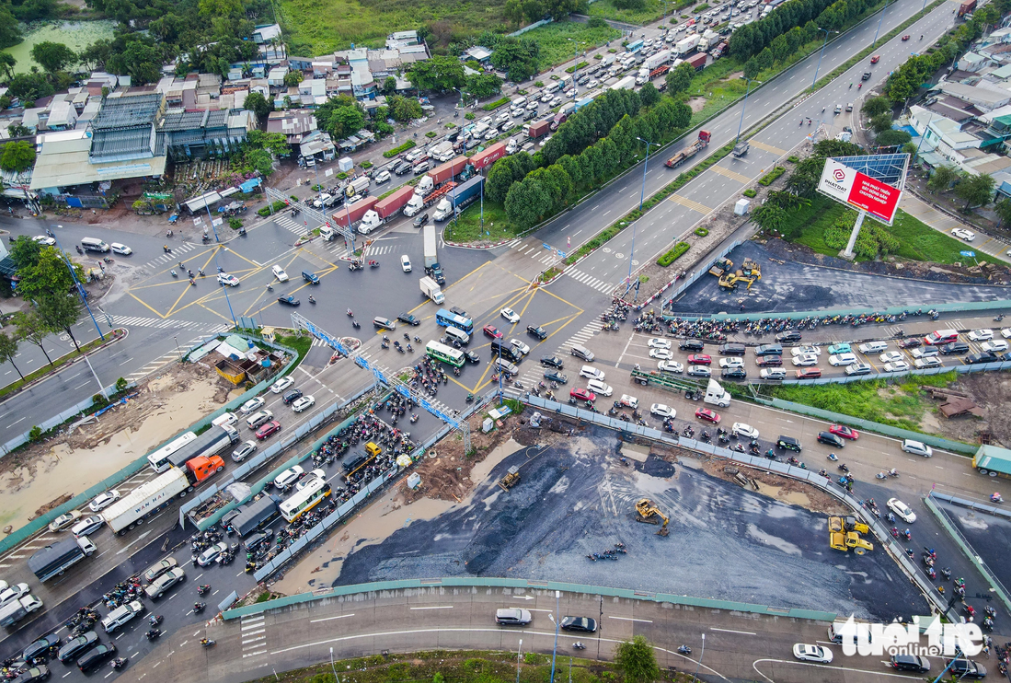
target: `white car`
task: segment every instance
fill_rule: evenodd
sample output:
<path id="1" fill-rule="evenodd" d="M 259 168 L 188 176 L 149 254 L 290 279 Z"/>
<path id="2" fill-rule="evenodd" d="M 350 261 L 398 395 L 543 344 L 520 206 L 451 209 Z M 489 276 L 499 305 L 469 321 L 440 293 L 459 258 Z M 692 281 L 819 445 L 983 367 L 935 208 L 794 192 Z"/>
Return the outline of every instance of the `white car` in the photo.
<path id="1" fill-rule="evenodd" d="M 905 522 L 909 524 L 915 522 L 917 518 L 915 513 L 907 506 L 903 502 L 896 498 L 890 498 L 887 502 L 887 507 Z"/>
<path id="2" fill-rule="evenodd" d="M 99 512 L 108 507 L 121 498 L 121 494 L 116 490 L 109 490 L 100 494 L 89 503 L 89 509 L 93 512 Z"/>
<path id="3" fill-rule="evenodd" d="M 970 242 L 974 241 L 975 237 L 975 233 L 971 231 L 961 228 L 953 228 L 950 232 L 951 235 L 957 238 L 965 241 Z"/>
<path id="4" fill-rule="evenodd" d="M 502 112 L 496 119 L 496 124 L 501 124 L 507 122 L 512 118 L 508 112 Z"/>
<path id="5" fill-rule="evenodd" d="M 780 380 L 786 379 L 786 371 L 782 368 L 763 368 L 760 372 L 761 379 Z"/>
<path id="6" fill-rule="evenodd" d="M 651 405 L 650 412 L 653 415 L 664 418 L 675 418 L 676 414 L 676 410 L 675 409 L 664 404 L 655 403 Z"/>
<path id="7" fill-rule="evenodd" d="M 550 103 L 553 98 L 553 94 L 549 92 L 545 92 L 540 99 L 541 103 Z"/>
<path id="8" fill-rule="evenodd" d="M 240 407 L 239 412 L 243 415 L 249 415 L 265 404 L 264 398 L 259 396 L 249 400 Z"/>
<path id="9" fill-rule="evenodd" d="M 220 285 L 234 287 L 240 285 L 240 280 L 236 276 L 226 273 L 221 273 L 217 275 L 217 281 Z"/>
<path id="10" fill-rule="evenodd" d="M 325 207 L 334 197 L 328 193 L 323 193 L 315 199 L 312 204 L 315 209 L 321 209 Z"/>
<path id="11" fill-rule="evenodd" d="M 905 361 L 896 361 L 883 364 L 883 370 L 886 372 L 904 372 L 910 370 L 911 366 Z"/>
<path id="12" fill-rule="evenodd" d="M 857 362 L 856 356 L 852 353 L 842 353 L 842 354 L 829 355 L 829 362 L 831 366 L 846 366 Z"/>
<path id="13" fill-rule="evenodd" d="M 724 368 L 736 368 L 744 366 L 744 359 L 740 357 L 721 357 L 718 362 L 719 367 Z"/>
<path id="14" fill-rule="evenodd" d="M 671 351 L 664 349 L 660 349 L 654 348 L 649 351 L 649 355 L 651 358 L 663 360 L 673 360 L 673 355 Z"/>
<path id="15" fill-rule="evenodd" d="M 672 345 L 670 340 L 657 338 L 652 338 L 648 340 L 648 347 L 658 349 L 665 349 L 670 350 Z"/>
<path id="16" fill-rule="evenodd" d="M 30 586 L 26 583 L 18 583 L 0 592 L 0 608 L 22 597 L 30 592 Z"/>
<path id="17" fill-rule="evenodd" d="M 833 661 L 833 657 L 832 653 L 828 648 L 816 645 L 799 644 L 793 645 L 793 654 L 796 659 L 803 661 L 828 664 Z"/>
<path id="18" fill-rule="evenodd" d="M 486 132 L 484 136 L 484 140 L 489 141 L 494 139 L 500 134 L 499 129 L 493 128 Z"/>
<path id="19" fill-rule="evenodd" d="M 752 439 L 759 439 L 759 431 L 755 428 L 745 423 L 739 423 L 737 422 L 732 425 L 731 433 L 736 436 Z"/>
<path id="20" fill-rule="evenodd" d="M 279 265 L 274 265 L 272 268 L 272 273 L 275 278 L 280 282 L 285 282 L 289 280 L 289 278 L 283 267 Z"/>
<path id="21" fill-rule="evenodd" d="M 818 357 L 814 354 L 802 354 L 793 358 L 792 361 L 793 365 L 800 367 L 811 366 L 815 366 L 818 362 Z"/>
<path id="22" fill-rule="evenodd" d="M 940 358 L 936 357 L 930 357 L 914 360 L 914 366 L 919 369 L 922 369 L 941 366 L 942 362 Z"/>
<path id="23" fill-rule="evenodd" d="M 863 354 L 867 354 L 885 351 L 888 347 L 887 342 L 877 341 L 861 344 L 857 349 Z"/>
<path id="24" fill-rule="evenodd" d="M 661 371 L 680 374 L 684 371 L 684 367 L 681 363 L 671 360 L 666 361 L 658 361 L 658 369 Z"/>
<path id="25" fill-rule="evenodd" d="M 373 181 L 377 184 L 382 184 L 391 180 L 391 176 L 389 171 L 384 170 L 377 174 Z"/>
<path id="26" fill-rule="evenodd" d="M 605 373 L 602 371 L 592 366 L 585 365 L 581 369 L 580 376 L 590 379 L 594 379 L 602 381 L 605 379 Z"/>
<path id="27" fill-rule="evenodd" d="M 314 469 L 309 473 L 298 481 L 296 485 L 296 490 L 300 491 L 302 490 L 316 479 L 326 481 L 326 472 L 321 469 Z"/>
<path id="28" fill-rule="evenodd" d="M 981 346 L 982 352 L 1002 353 L 1008 351 L 1008 344 L 1002 340 L 993 340 L 985 342 Z"/>
<path id="29" fill-rule="evenodd" d="M 901 444 L 901 449 L 905 452 L 929 458 L 932 457 L 933 452 L 931 447 L 921 442 L 909 439 L 905 439 Z"/>
<path id="30" fill-rule="evenodd" d="M 284 471 L 275 478 L 274 485 L 276 488 L 284 490 L 292 486 L 304 472 L 303 468 L 297 465 Z"/>
<path id="31" fill-rule="evenodd" d="M 592 392 L 600 396 L 609 397 L 613 395 L 613 388 L 602 381 L 593 379 L 587 381 L 587 389 Z"/>
<path id="32" fill-rule="evenodd" d="M 402 255 L 400 258 L 400 263 L 403 273 L 412 273 L 412 266 L 409 257 L 406 255 Z"/>
<path id="33" fill-rule="evenodd" d="M 1001 331 L 1001 335 L 1006 339 L 1012 338 L 1012 328 L 1002 328 Z"/>
<path id="34" fill-rule="evenodd" d="M 290 377 L 286 376 L 278 380 L 269 388 L 272 393 L 278 394 L 280 393 L 290 386 L 294 384 L 294 379 Z"/>
<path id="35" fill-rule="evenodd" d="M 224 553 L 228 550 L 228 543 L 223 541 L 215 544 L 204 550 L 196 559 L 196 564 L 203 569 L 212 564 Z"/>
<path id="36" fill-rule="evenodd" d="M 315 399 L 312 395 L 301 397 L 292 403 L 292 410 L 297 413 L 301 412 L 315 404 Z"/>
<path id="37" fill-rule="evenodd" d="M 520 316 L 513 311 L 512 309 L 508 308 L 503 308 L 500 312 L 501 316 L 512 324 L 517 324 L 520 320 Z"/>
<path id="38" fill-rule="evenodd" d="M 133 253 L 131 248 L 121 243 L 114 242 L 110 244 L 111 251 L 116 254 L 123 255 L 130 255 Z"/>
<path id="39" fill-rule="evenodd" d="M 524 356 L 527 356 L 530 352 L 530 347 L 519 339 L 514 338 L 509 341 L 511 346 Z"/>
<path id="40" fill-rule="evenodd" d="M 532 101 L 527 104 L 526 109 L 528 111 L 536 111 L 539 107 L 539 103 L 536 101 Z"/>
<path id="41" fill-rule="evenodd" d="M 993 339 L 993 330 L 988 329 L 971 330 L 967 335 L 968 339 L 975 342 L 980 341 L 988 341 Z"/>
<path id="42" fill-rule="evenodd" d="M 587 89 L 589 90 L 595 88 L 600 84 L 598 80 L 596 79 L 591 79 L 586 85 Z"/>
<path id="43" fill-rule="evenodd" d="M 939 347 L 935 346 L 928 346 L 912 349 L 911 354 L 914 358 L 918 359 L 931 357 L 939 355 Z"/>
<path id="44" fill-rule="evenodd" d="M 38 243 L 43 246 L 56 246 L 56 240 L 52 237 L 45 235 L 40 235 L 30 238 L 34 241 Z"/>
<path id="45" fill-rule="evenodd" d="M 821 348 L 814 346 L 799 346 L 791 349 L 791 355 L 795 357 L 801 355 L 813 355 L 817 356 L 821 355 Z"/>
<path id="46" fill-rule="evenodd" d="M 885 363 L 890 363 L 895 362 L 902 361 L 904 358 L 903 354 L 897 351 L 889 351 L 879 355 L 880 362 Z"/>

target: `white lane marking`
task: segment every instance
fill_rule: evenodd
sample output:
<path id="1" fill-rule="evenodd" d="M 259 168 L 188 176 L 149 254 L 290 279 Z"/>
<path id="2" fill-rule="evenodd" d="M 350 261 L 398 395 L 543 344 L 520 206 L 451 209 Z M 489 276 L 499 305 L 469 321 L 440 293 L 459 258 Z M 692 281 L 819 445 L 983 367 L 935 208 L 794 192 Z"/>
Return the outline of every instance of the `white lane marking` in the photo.
<path id="1" fill-rule="evenodd" d="M 409 608 L 412 610 L 425 610 L 448 609 L 453 609 L 452 605 L 447 606 L 433 606 L 415 607 Z"/>
<path id="2" fill-rule="evenodd" d="M 645 623 L 653 623 L 653 621 L 651 620 L 640 619 L 624 617 L 616 616 L 610 616 L 607 618 L 626 621 Z"/>
<path id="3" fill-rule="evenodd" d="M 312 620 L 310 620 L 310 623 L 317 623 L 346 618 L 356 616 L 352 613 L 350 614 L 340 615 L 331 617 Z"/>
<path id="4" fill-rule="evenodd" d="M 748 632 L 735 630 L 723 629 L 714 627 L 710 627 L 711 632 L 712 631 L 729 633 L 754 636 L 757 634 L 753 632 Z"/>

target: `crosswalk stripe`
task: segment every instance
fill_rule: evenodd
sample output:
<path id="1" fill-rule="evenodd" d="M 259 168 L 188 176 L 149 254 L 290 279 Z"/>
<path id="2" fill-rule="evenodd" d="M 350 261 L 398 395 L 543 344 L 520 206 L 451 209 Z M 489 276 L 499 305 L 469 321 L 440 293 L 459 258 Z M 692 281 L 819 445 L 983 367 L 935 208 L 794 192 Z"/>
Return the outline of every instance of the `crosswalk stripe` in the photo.
<path id="1" fill-rule="evenodd" d="M 682 196 L 674 192 L 669 198 L 669 201 L 676 203 L 701 213 L 706 214 L 710 213 L 711 209 L 697 201 Z"/>

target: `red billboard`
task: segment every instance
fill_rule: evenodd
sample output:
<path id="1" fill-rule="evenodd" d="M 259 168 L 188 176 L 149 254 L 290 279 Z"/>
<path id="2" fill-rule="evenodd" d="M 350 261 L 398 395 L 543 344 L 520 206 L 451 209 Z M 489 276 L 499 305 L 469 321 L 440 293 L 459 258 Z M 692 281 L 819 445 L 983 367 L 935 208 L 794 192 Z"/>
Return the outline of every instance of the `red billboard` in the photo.
<path id="1" fill-rule="evenodd" d="M 874 179 L 857 171 L 847 199 L 848 203 L 857 208 L 864 210 L 873 216 L 887 223 L 891 224 L 895 214 L 901 194 L 900 190 L 892 187 Z"/>

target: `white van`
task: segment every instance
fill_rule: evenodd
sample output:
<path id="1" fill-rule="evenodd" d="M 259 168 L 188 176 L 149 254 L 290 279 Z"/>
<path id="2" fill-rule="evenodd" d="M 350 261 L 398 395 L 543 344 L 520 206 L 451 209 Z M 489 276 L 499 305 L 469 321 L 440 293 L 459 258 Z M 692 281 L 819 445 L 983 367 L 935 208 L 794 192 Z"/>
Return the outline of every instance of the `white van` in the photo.
<path id="1" fill-rule="evenodd" d="M 527 99 L 524 95 L 519 97 L 515 98 L 511 101 L 511 107 L 516 108 L 521 108 L 526 106 L 527 102 Z"/>
<path id="2" fill-rule="evenodd" d="M 226 412 L 212 421 L 212 425 L 220 427 L 225 427 L 234 425 L 237 421 L 237 417 L 232 413 Z"/>
<path id="3" fill-rule="evenodd" d="M 587 381 L 587 389 L 600 396 L 609 397 L 613 395 L 613 388 L 602 381 L 593 379 Z"/>
<path id="4" fill-rule="evenodd" d="M 111 249 L 108 244 L 98 238 L 86 237 L 81 240 L 82 247 L 86 251 L 98 252 L 103 253 L 107 252 Z"/>
<path id="5" fill-rule="evenodd" d="M 465 345 L 469 344 L 470 336 L 458 328 L 452 326 L 448 326 L 445 331 L 446 335 L 451 341 L 456 340 Z"/>
<path id="6" fill-rule="evenodd" d="M 144 607 L 140 601 L 134 601 L 120 606 L 110 612 L 101 622 L 104 629 L 107 633 L 113 633 L 126 623 L 143 611 Z"/>

